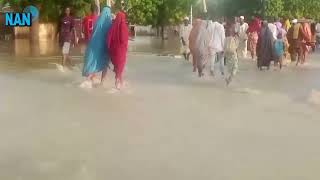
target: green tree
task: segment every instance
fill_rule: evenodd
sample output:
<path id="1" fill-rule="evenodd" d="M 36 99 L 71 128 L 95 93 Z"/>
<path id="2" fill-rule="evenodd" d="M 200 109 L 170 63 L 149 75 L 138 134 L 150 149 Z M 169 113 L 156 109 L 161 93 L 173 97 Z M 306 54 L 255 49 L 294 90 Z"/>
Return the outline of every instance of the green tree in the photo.
<path id="1" fill-rule="evenodd" d="M 284 1 L 282 0 L 270 0 L 266 1 L 266 8 L 265 15 L 268 17 L 279 17 L 283 15 L 284 3 Z"/>
<path id="2" fill-rule="evenodd" d="M 92 1 L 90 0 L 9 0 L 1 0 L 4 2 L 9 2 L 12 8 L 17 11 L 22 11 L 24 7 L 28 6 L 29 5 L 34 5 L 38 7 L 40 11 L 40 21 L 49 22 L 55 22 L 58 18 L 62 12 L 62 8 L 66 6 L 70 6 L 73 10 L 75 16 L 81 16 L 85 15 L 85 13 L 89 11 Z"/>
<path id="3" fill-rule="evenodd" d="M 154 19 L 158 13 L 158 9 L 157 8 L 161 2 L 161 0 L 128 0 L 127 3 L 127 10 L 129 22 L 133 24 L 147 25 L 152 24 L 154 23 Z M 121 0 L 117 0 L 119 1 Z"/>

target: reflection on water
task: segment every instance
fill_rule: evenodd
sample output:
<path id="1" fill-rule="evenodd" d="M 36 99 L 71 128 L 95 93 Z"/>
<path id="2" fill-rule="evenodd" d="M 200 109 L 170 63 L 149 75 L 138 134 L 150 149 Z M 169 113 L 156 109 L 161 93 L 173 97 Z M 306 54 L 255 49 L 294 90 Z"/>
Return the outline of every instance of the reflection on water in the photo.
<path id="1" fill-rule="evenodd" d="M 50 40 L 41 40 L 35 41 L 28 39 L 15 39 L 13 45 L 14 43 L 13 54 L 16 56 L 41 56 L 54 55 L 58 53 L 58 47 L 56 41 Z"/>
<path id="2" fill-rule="evenodd" d="M 1 42 L 0 53 L 6 53 L 14 56 L 21 57 L 27 57 L 50 56 L 55 56 L 60 55 L 60 49 L 57 40 L 54 40 L 46 38 L 40 38 L 39 40 L 25 39 L 16 39 L 11 42 Z M 145 53 L 164 54 L 178 54 L 180 50 L 180 42 L 178 37 L 172 37 L 167 40 L 163 40 L 159 38 L 148 36 L 144 37 L 136 37 L 134 41 L 129 41 L 129 52 Z M 78 56 L 84 54 L 84 45 L 80 45 L 71 49 L 71 55 L 75 55 Z"/>
<path id="3" fill-rule="evenodd" d="M 179 38 L 175 37 L 172 37 L 167 40 L 163 40 L 160 38 L 155 37 L 151 37 L 147 36 L 149 37 L 138 37 L 133 41 L 129 43 L 129 52 L 143 52 L 150 53 L 169 54 L 178 54 L 180 50 L 180 43 Z"/>

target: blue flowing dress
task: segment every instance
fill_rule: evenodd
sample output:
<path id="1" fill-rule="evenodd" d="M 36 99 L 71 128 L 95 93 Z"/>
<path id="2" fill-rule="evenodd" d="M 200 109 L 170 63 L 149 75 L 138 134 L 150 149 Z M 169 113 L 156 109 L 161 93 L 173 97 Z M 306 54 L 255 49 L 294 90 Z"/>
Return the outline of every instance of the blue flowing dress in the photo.
<path id="1" fill-rule="evenodd" d="M 111 27 L 112 23 L 111 12 L 110 7 L 104 7 L 100 15 L 95 24 L 91 39 L 90 40 L 86 49 L 84 59 L 84 65 L 82 75 L 86 77 L 90 75 L 91 74 L 103 71 L 108 65 L 110 60 L 109 61 L 109 56 L 107 50 L 106 40 L 108 32 Z"/>

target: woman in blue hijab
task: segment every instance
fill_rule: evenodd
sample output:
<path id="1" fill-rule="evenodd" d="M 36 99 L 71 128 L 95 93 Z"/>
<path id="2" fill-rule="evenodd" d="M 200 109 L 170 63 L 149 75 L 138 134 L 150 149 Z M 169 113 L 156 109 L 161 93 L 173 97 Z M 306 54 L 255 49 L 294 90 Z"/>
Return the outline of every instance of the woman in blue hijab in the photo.
<path id="1" fill-rule="evenodd" d="M 112 24 L 111 11 L 110 7 L 104 7 L 100 15 L 95 24 L 91 39 L 90 40 L 87 47 L 84 58 L 84 65 L 82 75 L 86 77 L 87 77 L 87 81 L 81 84 L 81 87 L 86 88 L 92 88 L 93 84 L 93 79 L 95 76 L 95 74 L 102 71 L 101 83 L 103 83 L 103 81 L 106 75 L 109 63 L 109 55 L 107 51 L 107 47 L 105 41 L 107 37 L 108 32 L 111 27 Z"/>

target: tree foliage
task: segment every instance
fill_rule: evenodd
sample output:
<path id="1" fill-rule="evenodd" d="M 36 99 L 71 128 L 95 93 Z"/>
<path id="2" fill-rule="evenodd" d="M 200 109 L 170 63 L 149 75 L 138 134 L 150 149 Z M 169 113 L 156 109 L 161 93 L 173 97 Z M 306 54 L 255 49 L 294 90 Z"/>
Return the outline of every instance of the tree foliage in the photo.
<path id="1" fill-rule="evenodd" d="M 40 21 L 46 21 L 44 22 L 52 21 L 56 21 L 61 14 L 63 9 L 63 8 L 68 6 L 71 7 L 72 11 L 75 16 L 82 16 L 87 12 L 89 11 L 92 1 L 90 0 L 0 0 L 0 3 L 4 4 L 5 3 L 9 2 L 12 9 L 16 11 L 21 12 L 25 7 L 29 5 L 33 5 L 38 7 L 40 11 Z"/>
<path id="2" fill-rule="evenodd" d="M 320 0 L 207 0 L 208 14 L 211 17 L 230 16 L 236 16 L 243 15 L 247 16 L 254 15 L 258 15 L 263 16 L 263 14 L 270 17 L 278 17 L 299 18 L 303 17 L 316 19 L 320 19 Z M 184 16 L 189 15 L 191 4 L 194 8 L 194 15 L 196 16 L 202 14 L 202 0 L 124 0 L 126 4 L 126 8 L 130 23 L 135 24 L 160 26 L 179 23 Z M 0 0 L 0 5 L 9 2 L 15 10 L 20 11 L 27 5 L 35 5 L 39 7 L 40 11 L 40 20 L 45 21 L 55 21 L 59 16 L 63 7 L 68 6 L 72 7 L 76 16 L 82 16 L 89 11 L 90 6 L 95 0 Z M 120 0 L 115 0 L 119 6 Z M 106 0 L 101 0 L 103 4 Z"/>

